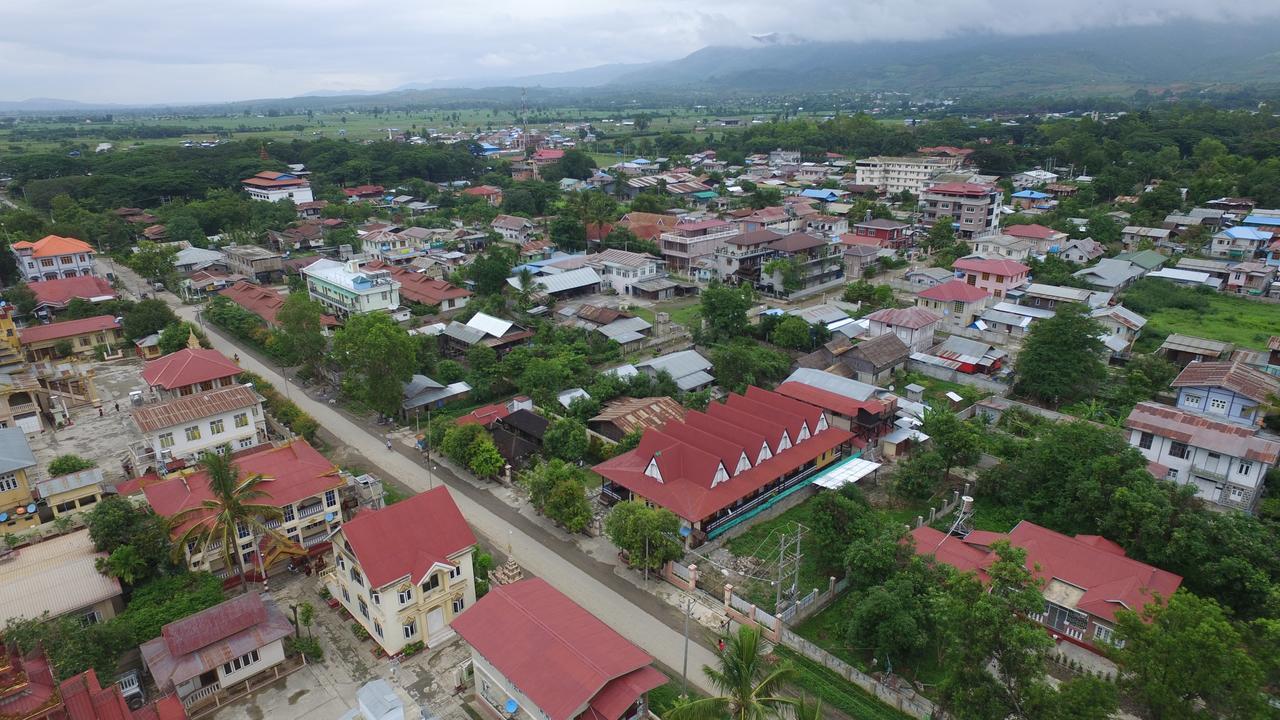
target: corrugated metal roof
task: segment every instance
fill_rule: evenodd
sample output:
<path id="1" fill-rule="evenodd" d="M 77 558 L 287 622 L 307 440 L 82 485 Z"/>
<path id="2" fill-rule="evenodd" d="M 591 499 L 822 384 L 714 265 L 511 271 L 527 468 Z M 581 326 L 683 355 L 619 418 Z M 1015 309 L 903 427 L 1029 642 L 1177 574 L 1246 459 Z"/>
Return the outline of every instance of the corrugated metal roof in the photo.
<path id="1" fill-rule="evenodd" d="M 145 433 L 191 421 L 254 406 L 262 400 L 250 386 L 233 386 L 231 387 L 183 397 L 134 409 L 132 413 L 135 422 L 141 431 Z"/>
<path id="2" fill-rule="evenodd" d="M 805 368 L 797 368 L 783 383 L 795 382 L 824 390 L 861 401 L 875 398 L 878 390 L 875 386 L 820 370 Z"/>
<path id="3" fill-rule="evenodd" d="M 601 280 L 595 270 L 589 267 L 584 267 L 553 275 L 538 276 L 534 282 L 541 287 L 543 291 L 551 294 L 568 291 L 600 284 Z M 519 289 L 519 278 L 508 278 L 508 283 Z"/>
<path id="4" fill-rule="evenodd" d="M 492 316 L 482 312 L 477 312 L 466 324 L 468 327 L 479 330 L 495 338 L 499 338 L 509 332 L 514 323 L 509 321 Z"/>
<path id="5" fill-rule="evenodd" d="M 25 432 L 20 428 L 14 427 L 0 428 L 0 473 L 6 473 L 15 471 L 19 469 L 35 466 L 37 462 L 26 438 Z"/>
<path id="6" fill-rule="evenodd" d="M 712 369 L 712 363 L 694 350 L 684 350 L 661 356 L 636 364 L 636 368 L 649 368 L 656 372 L 665 371 L 678 381 L 681 377 Z"/>
<path id="7" fill-rule="evenodd" d="M 17 618 L 37 618 L 47 612 L 51 618 L 121 595 L 119 581 L 97 572 L 95 561 L 106 554 L 97 552 L 87 530 L 47 539 L 19 549 L 10 557 L 0 562 L 0 623 Z"/>
<path id="8" fill-rule="evenodd" d="M 47 499 L 51 496 L 94 485 L 101 485 L 104 481 L 103 470 L 97 467 L 40 481 L 35 484 L 35 489 L 39 497 Z"/>

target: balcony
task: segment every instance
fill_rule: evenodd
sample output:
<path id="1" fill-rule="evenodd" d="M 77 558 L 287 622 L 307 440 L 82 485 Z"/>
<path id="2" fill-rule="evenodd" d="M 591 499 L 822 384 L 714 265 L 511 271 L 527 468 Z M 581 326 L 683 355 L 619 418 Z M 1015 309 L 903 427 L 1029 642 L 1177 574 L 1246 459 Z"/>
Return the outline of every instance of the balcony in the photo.
<path id="1" fill-rule="evenodd" d="M 297 512 L 298 518 L 305 518 L 313 516 L 325 511 L 325 507 L 322 501 L 316 500 L 314 502 L 299 507 Z"/>
<path id="2" fill-rule="evenodd" d="M 1226 473 L 1210 470 L 1202 466 L 1193 464 L 1190 470 L 1190 475 L 1201 477 L 1214 482 L 1228 482 L 1228 477 Z"/>
<path id="3" fill-rule="evenodd" d="M 182 699 L 183 704 L 185 708 L 189 709 L 193 706 L 200 704 L 206 699 L 214 695 L 221 689 L 219 683 L 216 681 L 199 689 Z"/>

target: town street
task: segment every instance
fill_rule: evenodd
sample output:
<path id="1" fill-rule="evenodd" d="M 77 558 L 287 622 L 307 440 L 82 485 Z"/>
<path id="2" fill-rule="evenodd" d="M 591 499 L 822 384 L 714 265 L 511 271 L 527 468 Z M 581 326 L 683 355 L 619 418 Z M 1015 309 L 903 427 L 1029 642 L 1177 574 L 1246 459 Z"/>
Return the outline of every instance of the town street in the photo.
<path id="1" fill-rule="evenodd" d="M 524 517 L 485 490 L 459 478 L 438 463 L 430 478 L 447 485 L 461 511 L 476 531 L 488 539 L 491 546 L 504 548 L 509 538 L 518 564 L 550 583 L 678 674 L 681 670 L 684 656 L 683 616 L 666 603 L 615 575 L 613 566 L 587 557 L 571 542 L 555 536 Z M 290 390 L 290 398 L 329 432 L 376 464 L 375 472 L 386 478 L 394 478 L 418 492 L 430 489 L 427 470 L 408 455 L 386 449 L 382 435 L 375 436 L 369 429 L 351 420 L 335 407 L 314 400 L 294 384 Z M 242 367 L 261 376 L 283 391 L 285 381 L 279 371 L 206 324 L 202 326 L 213 346 L 229 357 L 239 354 Z M 700 627 L 692 622 L 688 664 L 690 685 L 710 692 L 701 668 L 716 663 L 712 651 L 700 641 L 706 640 Z M 158 293 L 184 320 L 196 321 L 196 307 L 184 305 L 168 292 Z M 127 286 L 134 288 L 147 287 L 131 270 L 117 266 L 116 273 L 127 276 Z"/>

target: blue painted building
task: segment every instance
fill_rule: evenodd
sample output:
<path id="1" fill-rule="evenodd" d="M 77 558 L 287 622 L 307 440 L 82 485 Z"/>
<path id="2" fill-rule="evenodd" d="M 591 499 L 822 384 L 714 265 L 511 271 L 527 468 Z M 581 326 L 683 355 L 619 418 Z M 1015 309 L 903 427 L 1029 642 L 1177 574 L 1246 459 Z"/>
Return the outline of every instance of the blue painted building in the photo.
<path id="1" fill-rule="evenodd" d="M 1184 411 L 1223 421 L 1249 426 L 1261 425 L 1264 413 L 1264 406 L 1270 397 L 1280 393 L 1280 379 L 1261 371 L 1237 362 L 1212 362 L 1197 361 L 1188 364 L 1171 385 L 1177 392 L 1176 406 Z"/>

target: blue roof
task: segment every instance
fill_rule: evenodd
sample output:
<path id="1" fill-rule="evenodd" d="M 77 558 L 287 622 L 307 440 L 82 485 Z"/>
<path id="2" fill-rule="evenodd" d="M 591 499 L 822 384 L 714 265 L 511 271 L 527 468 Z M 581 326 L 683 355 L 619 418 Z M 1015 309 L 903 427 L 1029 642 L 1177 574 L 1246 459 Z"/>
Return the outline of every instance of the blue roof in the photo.
<path id="1" fill-rule="evenodd" d="M 1271 239 L 1272 233 L 1255 228 L 1238 226 L 1226 229 L 1225 234 L 1233 239 L 1238 239 L 1264 241 Z M 1280 224 L 1280 219 L 1268 218 L 1274 224 Z"/>
<path id="2" fill-rule="evenodd" d="M 1249 215 L 1242 221 L 1246 224 L 1255 225 L 1267 225 L 1269 226 L 1280 225 L 1280 219 L 1274 216 L 1262 215 Z"/>
<path id="3" fill-rule="evenodd" d="M 801 191 L 800 196 L 803 197 L 831 200 L 835 199 L 839 196 L 834 190 L 826 189 L 807 188 Z"/>
<path id="4" fill-rule="evenodd" d="M 1044 199 L 1052 197 L 1048 194 L 1033 190 L 1027 190 L 1023 190 L 1013 194 L 1012 197 L 1016 198 L 1035 199 Z"/>

